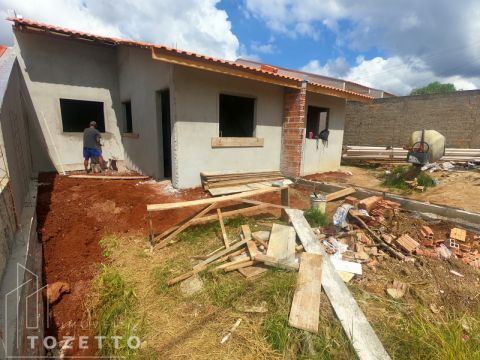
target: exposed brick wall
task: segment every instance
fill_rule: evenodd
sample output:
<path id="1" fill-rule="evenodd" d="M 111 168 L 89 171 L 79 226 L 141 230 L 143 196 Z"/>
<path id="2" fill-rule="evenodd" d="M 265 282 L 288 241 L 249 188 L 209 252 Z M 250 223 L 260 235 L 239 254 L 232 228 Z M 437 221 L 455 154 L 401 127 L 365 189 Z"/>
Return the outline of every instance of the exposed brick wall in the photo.
<path id="1" fill-rule="evenodd" d="M 285 88 L 284 97 L 284 108 L 282 136 L 281 170 L 284 175 L 296 177 L 300 175 L 302 156 L 303 144 L 303 140 L 305 132 L 305 113 L 306 91 L 306 83 L 304 83 L 301 89 L 297 89 Z"/>
<path id="2" fill-rule="evenodd" d="M 460 148 L 480 148 L 480 90 L 474 90 L 445 94 L 400 97 L 377 99 L 371 104 L 365 104 L 354 102 L 348 102 L 346 109 L 346 120 L 344 138 L 344 145 L 383 146 L 387 145 L 402 146 L 407 143 L 410 135 L 413 131 L 425 129 L 433 129 L 438 131 L 446 137 L 447 147 Z"/>

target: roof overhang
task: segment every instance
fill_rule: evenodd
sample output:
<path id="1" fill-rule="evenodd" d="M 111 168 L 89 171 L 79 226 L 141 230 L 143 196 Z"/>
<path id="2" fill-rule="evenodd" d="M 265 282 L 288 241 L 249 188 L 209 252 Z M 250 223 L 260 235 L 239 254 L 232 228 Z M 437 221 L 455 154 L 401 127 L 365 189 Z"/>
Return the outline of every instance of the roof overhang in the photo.
<path id="1" fill-rule="evenodd" d="M 119 45 L 151 49 L 151 53 L 152 59 L 174 64 L 227 75 L 281 86 L 289 88 L 301 88 L 305 80 L 297 77 L 289 76 L 273 72 L 266 70 L 240 64 L 235 62 L 154 44 L 111 37 L 101 36 L 41 23 L 26 19 L 10 17 L 6 20 L 12 21 L 16 29 L 20 31 L 32 32 L 76 40 L 85 42 L 102 44 L 108 46 L 119 46 Z M 311 82 L 307 84 L 307 91 L 345 99 L 363 102 L 371 102 L 374 98 L 368 95 L 323 84 Z"/>

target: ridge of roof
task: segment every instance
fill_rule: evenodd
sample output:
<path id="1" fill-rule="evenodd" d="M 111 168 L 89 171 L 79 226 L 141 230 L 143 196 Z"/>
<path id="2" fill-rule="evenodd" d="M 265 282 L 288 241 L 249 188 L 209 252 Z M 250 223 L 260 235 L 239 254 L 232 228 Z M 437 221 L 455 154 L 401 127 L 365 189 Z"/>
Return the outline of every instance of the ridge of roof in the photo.
<path id="1" fill-rule="evenodd" d="M 91 33 L 70 29 L 35 21 L 29 19 L 13 17 L 8 17 L 7 20 L 12 22 L 17 26 L 25 26 L 60 34 L 102 42 L 116 46 L 121 45 L 145 48 L 152 48 L 162 50 L 175 55 L 185 56 L 232 67 L 250 72 L 259 73 L 265 76 L 295 81 L 300 83 L 304 81 L 303 78 L 274 73 L 262 69 L 228 60 L 174 48 L 163 45 L 106 36 L 98 35 Z M 369 100 L 373 100 L 372 96 L 367 95 L 348 90 L 342 89 L 336 87 L 314 82 L 309 82 L 311 85 L 335 91 L 341 94 L 346 94 L 351 95 Z M 286 69 L 294 72 L 295 70 Z"/>

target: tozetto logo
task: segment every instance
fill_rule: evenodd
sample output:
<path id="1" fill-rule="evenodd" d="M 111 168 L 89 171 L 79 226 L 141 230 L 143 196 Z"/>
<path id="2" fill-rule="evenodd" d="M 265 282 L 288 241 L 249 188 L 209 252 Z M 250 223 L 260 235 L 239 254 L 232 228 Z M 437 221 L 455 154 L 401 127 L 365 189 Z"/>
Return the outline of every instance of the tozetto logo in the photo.
<path id="1" fill-rule="evenodd" d="M 138 349 L 142 342 L 136 335 L 125 338 L 121 336 L 97 336 L 93 337 L 81 336 L 76 337 L 68 336 L 58 339 L 52 336 L 42 337 L 34 333 L 41 334 L 40 321 L 44 313 L 49 314 L 49 304 L 46 300 L 44 311 L 39 310 L 39 304 L 43 303 L 42 292 L 47 286 L 39 287 L 39 279 L 36 274 L 20 264 L 17 264 L 16 275 L 16 282 L 10 287 L 14 288 L 4 295 L 3 333 L 0 334 L 3 351 L 0 358 L 11 359 L 25 358 L 18 355 L 22 351 L 37 353 L 42 353 L 35 350 L 44 349 L 44 353 L 57 349 L 61 354 L 59 358 L 63 358 L 62 353 L 70 349 L 87 349 L 91 348 L 102 349 L 107 341 L 116 349 L 120 349 L 120 344 L 126 344 L 131 349 Z M 49 356 L 28 356 L 29 359 L 53 359 Z M 102 357 L 92 356 L 81 356 L 87 358 L 97 359 Z M 47 315 L 45 328 L 49 328 L 49 320 Z M 120 356 L 115 357 L 107 356 L 106 358 L 124 358 Z"/>
<path id="2" fill-rule="evenodd" d="M 120 343 L 124 338 L 121 336 L 112 336 L 108 337 L 102 336 L 96 336 L 92 338 L 85 336 L 74 337 L 72 336 L 64 336 L 60 342 L 54 336 L 48 336 L 42 339 L 37 336 L 27 336 L 31 349 L 35 349 L 39 346 L 43 346 L 47 350 L 52 350 L 59 347 L 63 350 L 72 349 L 77 345 L 79 349 L 87 349 L 91 347 L 95 347 L 99 349 L 103 349 L 103 345 L 106 340 L 111 340 L 115 349 L 119 349 Z M 139 337 L 135 336 L 131 336 L 127 338 L 127 346 L 131 349 L 138 349 L 141 344 Z"/>

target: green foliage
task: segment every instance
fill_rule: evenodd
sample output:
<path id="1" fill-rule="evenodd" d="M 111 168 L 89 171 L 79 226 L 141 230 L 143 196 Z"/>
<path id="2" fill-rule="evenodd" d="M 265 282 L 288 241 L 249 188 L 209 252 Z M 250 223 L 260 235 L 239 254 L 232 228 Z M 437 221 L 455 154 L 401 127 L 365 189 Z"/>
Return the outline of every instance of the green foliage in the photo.
<path id="1" fill-rule="evenodd" d="M 329 221 L 329 218 L 327 214 L 318 209 L 314 208 L 310 208 L 304 212 L 304 216 L 308 222 L 311 227 L 317 227 L 324 226 L 328 225 Z"/>
<path id="2" fill-rule="evenodd" d="M 453 84 L 449 83 L 441 83 L 437 81 L 435 81 L 423 87 L 413 89 L 410 94 L 411 96 L 420 95 L 432 94 L 443 93 L 449 93 L 457 91 L 457 90 Z"/>
<path id="3" fill-rule="evenodd" d="M 394 188 L 402 190 L 409 190 L 410 188 L 409 184 L 405 181 L 410 181 L 416 179 L 419 186 L 423 186 L 426 188 L 435 186 L 435 182 L 431 176 L 425 173 L 420 171 L 417 167 L 413 166 L 403 165 L 394 167 L 389 174 L 384 173 L 378 177 L 382 180 L 382 185 L 390 188 Z"/>
<path id="4" fill-rule="evenodd" d="M 95 280 L 95 287 L 98 294 L 98 301 L 97 308 L 98 320 L 96 332 L 100 336 L 105 336 L 102 348 L 98 349 L 98 356 L 110 356 L 131 358 L 136 356 L 138 350 L 128 347 L 128 339 L 132 336 L 141 336 L 141 323 L 132 310 L 132 307 L 137 300 L 133 289 L 126 285 L 118 269 L 112 266 L 103 265 L 100 273 Z M 112 336 L 121 337 L 117 348 Z"/>

